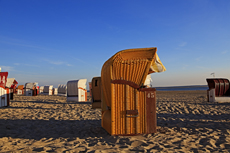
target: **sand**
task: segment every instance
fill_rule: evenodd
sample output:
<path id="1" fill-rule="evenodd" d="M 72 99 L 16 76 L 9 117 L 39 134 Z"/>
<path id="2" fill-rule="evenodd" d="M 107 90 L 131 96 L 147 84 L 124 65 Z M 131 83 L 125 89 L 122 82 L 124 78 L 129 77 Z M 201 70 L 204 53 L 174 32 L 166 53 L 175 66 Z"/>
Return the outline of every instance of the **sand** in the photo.
<path id="1" fill-rule="evenodd" d="M 101 110 L 91 109 L 91 102 L 66 102 L 66 97 L 56 96 L 50 96 L 40 95 L 33 97 L 19 96 L 15 95 L 10 107 L 0 108 L 0 152 L 81 152 L 99 153 L 100 152 L 187 152 L 230 152 L 230 103 L 211 103 L 207 101 L 206 91 L 157 91 L 157 116 L 158 132 L 154 134 L 148 134 L 136 136 L 110 136 L 101 126 Z"/>

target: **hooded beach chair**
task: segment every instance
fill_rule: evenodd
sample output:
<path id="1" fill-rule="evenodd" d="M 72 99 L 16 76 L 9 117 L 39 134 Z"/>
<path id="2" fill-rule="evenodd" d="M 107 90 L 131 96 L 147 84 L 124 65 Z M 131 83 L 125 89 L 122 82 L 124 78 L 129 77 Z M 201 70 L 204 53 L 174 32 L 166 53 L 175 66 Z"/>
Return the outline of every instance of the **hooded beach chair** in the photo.
<path id="1" fill-rule="evenodd" d="M 230 87 L 229 80 L 225 78 L 207 78 L 206 80 L 208 84 L 209 89 L 207 91 L 207 101 L 210 102 L 230 102 Z"/>
<path id="2" fill-rule="evenodd" d="M 67 88 L 68 87 L 64 84 L 59 84 L 58 87 L 58 95 L 61 96 L 66 96 Z"/>
<path id="3" fill-rule="evenodd" d="M 15 79 L 16 78 L 7 78 L 6 87 L 7 88 L 9 89 L 9 95 L 11 100 L 13 100 L 13 93 L 15 93 L 16 87 L 18 83 Z"/>
<path id="4" fill-rule="evenodd" d="M 94 77 L 92 80 L 91 84 L 90 85 L 91 87 L 90 92 L 91 90 L 91 94 L 92 100 L 91 98 L 92 102 L 92 107 L 93 109 L 100 108 L 101 108 L 101 96 L 102 92 L 101 89 L 102 91 L 101 84 L 101 77 Z"/>
<path id="5" fill-rule="evenodd" d="M 8 72 L 0 72 L 0 107 L 9 106 L 9 100 L 10 102 L 9 93 L 9 89 L 10 88 L 6 89 L 6 85 L 8 74 Z"/>
<path id="6" fill-rule="evenodd" d="M 74 101 L 76 102 L 87 101 L 87 94 L 86 85 L 87 79 L 82 79 L 78 80 L 72 80 L 67 82 L 67 101 Z"/>
<path id="7" fill-rule="evenodd" d="M 51 94 L 55 95 L 58 95 L 58 88 L 53 88 L 53 93 Z"/>
<path id="8" fill-rule="evenodd" d="M 44 89 L 44 86 L 40 86 L 39 90 L 39 94 L 42 94 Z"/>
<path id="9" fill-rule="evenodd" d="M 53 95 L 53 85 L 46 85 L 48 86 L 44 86 L 43 91 L 43 93 L 41 94 L 48 95 Z"/>
<path id="10" fill-rule="evenodd" d="M 27 96 L 36 96 L 37 95 L 37 91 L 36 84 L 38 83 L 34 82 L 29 82 L 31 83 L 26 83 L 24 89 L 24 95 Z"/>
<path id="11" fill-rule="evenodd" d="M 33 94 L 38 95 L 40 92 L 39 84 L 37 82 L 33 83 L 35 84 L 35 87 L 36 93 Z"/>
<path id="12" fill-rule="evenodd" d="M 19 85 L 17 88 L 17 95 L 24 95 L 24 85 Z"/>
<path id="13" fill-rule="evenodd" d="M 154 133 L 156 132 L 157 121 L 156 114 L 156 97 L 155 88 L 145 88 L 144 83 L 148 74 L 156 72 L 162 72 L 166 70 L 159 58 L 156 52 L 158 48 L 140 48 L 138 49 L 130 49 L 121 51 L 117 53 L 105 62 L 103 66 L 101 72 L 102 98 L 102 126 L 106 131 L 112 135 L 132 135 Z"/>

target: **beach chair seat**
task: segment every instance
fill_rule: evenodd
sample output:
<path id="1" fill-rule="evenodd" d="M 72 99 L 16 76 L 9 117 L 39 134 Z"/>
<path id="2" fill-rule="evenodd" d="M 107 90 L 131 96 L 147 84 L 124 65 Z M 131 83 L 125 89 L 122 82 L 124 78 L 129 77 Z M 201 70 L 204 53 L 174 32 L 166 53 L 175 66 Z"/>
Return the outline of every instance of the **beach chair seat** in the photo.
<path id="1" fill-rule="evenodd" d="M 130 49 L 121 51 L 117 53 L 104 63 L 101 73 L 102 97 L 102 105 L 101 103 L 102 111 L 102 126 L 106 131 L 112 135 L 133 135 L 149 133 L 155 133 L 157 124 L 156 115 L 156 95 L 155 88 L 145 88 L 144 83 L 148 74 L 156 72 L 162 72 L 166 70 L 156 53 L 157 48 L 142 48 L 138 49 Z"/>

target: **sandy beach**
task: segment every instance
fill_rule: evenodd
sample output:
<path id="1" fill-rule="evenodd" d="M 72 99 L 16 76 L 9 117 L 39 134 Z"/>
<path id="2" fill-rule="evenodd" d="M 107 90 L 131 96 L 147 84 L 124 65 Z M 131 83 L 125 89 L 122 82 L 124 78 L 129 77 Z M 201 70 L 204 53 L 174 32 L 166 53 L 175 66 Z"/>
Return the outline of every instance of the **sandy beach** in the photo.
<path id="1" fill-rule="evenodd" d="M 226 152 L 230 152 L 230 103 L 213 103 L 207 102 L 207 91 L 157 91 L 157 126 L 158 132 L 154 134 L 131 136 L 110 136 L 101 126 L 101 111 L 98 109 L 91 109 L 91 102 L 66 102 L 66 97 L 56 96 L 50 96 L 40 95 L 32 97 L 20 96 L 15 95 L 13 100 L 11 100 L 11 106 L 0 109 L 0 152 L 81 152 L 136 152 Z"/>

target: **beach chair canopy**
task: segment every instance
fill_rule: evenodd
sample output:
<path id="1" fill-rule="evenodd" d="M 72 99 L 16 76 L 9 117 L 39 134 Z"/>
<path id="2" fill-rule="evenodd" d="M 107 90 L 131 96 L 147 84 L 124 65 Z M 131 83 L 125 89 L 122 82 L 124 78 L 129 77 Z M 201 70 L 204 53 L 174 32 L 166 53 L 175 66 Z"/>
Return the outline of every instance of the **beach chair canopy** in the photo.
<path id="1" fill-rule="evenodd" d="M 139 87 L 143 85 L 145 81 L 148 74 L 158 72 L 164 72 L 166 69 L 162 63 L 161 62 L 156 52 L 158 48 L 154 47 L 152 48 L 145 48 L 131 49 L 123 50 L 117 53 L 105 62 L 102 68 L 101 73 L 102 88 L 107 106 L 111 107 L 111 81 L 114 80 L 124 80 L 130 82 L 134 85 L 139 86 Z"/>

